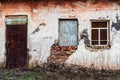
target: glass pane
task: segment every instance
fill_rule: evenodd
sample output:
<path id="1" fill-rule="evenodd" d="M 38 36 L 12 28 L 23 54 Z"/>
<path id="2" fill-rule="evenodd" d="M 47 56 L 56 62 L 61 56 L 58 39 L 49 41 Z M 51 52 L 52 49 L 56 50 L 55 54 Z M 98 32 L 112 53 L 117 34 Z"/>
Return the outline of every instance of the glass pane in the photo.
<path id="1" fill-rule="evenodd" d="M 100 40 L 107 40 L 107 29 L 101 29 L 100 32 Z"/>
<path id="2" fill-rule="evenodd" d="M 98 40 L 98 29 L 93 29 L 92 32 L 92 40 Z"/>
<path id="3" fill-rule="evenodd" d="M 107 41 L 100 41 L 100 45 L 107 45 Z"/>
<path id="4" fill-rule="evenodd" d="M 106 28 L 107 26 L 107 22 L 92 22 L 92 28 Z"/>
<path id="5" fill-rule="evenodd" d="M 92 45 L 98 45 L 98 41 L 92 41 Z"/>

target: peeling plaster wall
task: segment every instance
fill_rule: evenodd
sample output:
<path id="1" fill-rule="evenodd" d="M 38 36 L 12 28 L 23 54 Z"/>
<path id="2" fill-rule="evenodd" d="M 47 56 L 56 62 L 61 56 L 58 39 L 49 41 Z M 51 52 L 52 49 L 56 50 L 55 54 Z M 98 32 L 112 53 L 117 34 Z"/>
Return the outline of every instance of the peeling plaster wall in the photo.
<path id="1" fill-rule="evenodd" d="M 120 31 L 113 26 L 117 26 L 114 24 L 118 22 L 116 18 L 117 15 L 119 20 L 120 18 L 120 7 L 117 3 L 107 2 L 91 3 L 90 1 L 86 2 L 76 1 L 69 2 L 71 1 L 58 1 L 60 2 L 55 1 L 51 1 L 45 2 L 46 1 L 42 1 L 38 2 L 32 2 L 6 3 L 1 3 L 0 6 L 0 43 L 1 41 L 0 50 L 0 62 L 2 66 L 5 66 L 5 59 L 6 59 L 5 55 L 6 51 L 5 46 L 6 41 L 5 36 L 5 19 L 5 15 L 28 15 L 28 47 L 29 63 L 29 67 L 33 67 L 39 65 L 40 67 L 43 63 L 47 62 L 47 57 L 51 56 L 50 55 L 50 49 L 53 44 L 55 40 L 58 40 L 59 34 L 58 30 L 59 28 L 58 23 L 58 19 L 62 19 L 60 18 L 67 19 L 72 19 L 77 18 L 79 24 L 78 28 L 79 42 L 78 48 L 75 53 L 72 54 L 66 62 L 66 63 L 71 64 L 75 64 L 84 66 L 89 67 L 112 69 L 119 69 L 120 67 L 120 51 L 119 53 L 120 48 L 119 43 L 120 45 Z M 83 39 L 80 39 L 80 35 L 83 30 L 87 29 L 88 33 L 88 39 L 89 37 L 89 40 L 91 35 L 89 33 L 91 33 L 90 28 L 91 26 L 90 19 L 99 19 L 103 20 L 105 19 L 110 20 L 110 27 L 111 31 L 110 33 L 111 49 L 99 50 L 95 50 L 91 51 L 91 50 L 85 48 L 84 42 Z M 41 24 L 45 23 L 44 24 L 46 25 L 39 25 Z"/>

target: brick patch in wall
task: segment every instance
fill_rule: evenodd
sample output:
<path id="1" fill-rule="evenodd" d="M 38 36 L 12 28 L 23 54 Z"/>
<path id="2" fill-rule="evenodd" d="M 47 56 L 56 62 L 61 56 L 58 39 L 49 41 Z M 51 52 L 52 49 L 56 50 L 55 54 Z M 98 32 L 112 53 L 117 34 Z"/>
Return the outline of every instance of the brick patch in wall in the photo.
<path id="1" fill-rule="evenodd" d="M 52 46 L 51 49 L 51 53 L 49 58 L 48 59 L 49 64 L 50 63 L 54 63 L 52 62 L 57 63 L 63 63 L 67 60 L 70 55 L 76 51 L 77 47 L 75 46 Z"/>

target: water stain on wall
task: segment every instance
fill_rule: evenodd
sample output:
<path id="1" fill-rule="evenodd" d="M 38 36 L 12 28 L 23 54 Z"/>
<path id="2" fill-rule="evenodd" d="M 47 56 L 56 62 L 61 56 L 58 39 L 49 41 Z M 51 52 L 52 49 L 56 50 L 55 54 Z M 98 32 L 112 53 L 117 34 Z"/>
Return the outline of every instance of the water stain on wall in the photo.
<path id="1" fill-rule="evenodd" d="M 116 15 L 116 21 L 117 19 L 116 23 L 112 22 L 112 28 L 113 26 L 116 30 L 120 30 L 120 20 L 118 15 Z"/>
<path id="2" fill-rule="evenodd" d="M 85 31 L 84 29 L 80 35 L 81 39 L 84 39 L 84 42 L 86 46 L 90 46 L 90 41 L 88 37 L 88 33 L 86 28 Z"/>

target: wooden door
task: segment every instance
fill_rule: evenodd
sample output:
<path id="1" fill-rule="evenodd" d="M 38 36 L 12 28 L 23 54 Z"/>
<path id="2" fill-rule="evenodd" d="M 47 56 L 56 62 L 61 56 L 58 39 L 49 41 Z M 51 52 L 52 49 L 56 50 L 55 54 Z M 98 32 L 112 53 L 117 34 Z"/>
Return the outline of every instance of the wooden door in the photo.
<path id="1" fill-rule="evenodd" d="M 27 25 L 7 25 L 6 28 L 6 68 L 20 68 L 25 67 L 27 60 Z"/>

